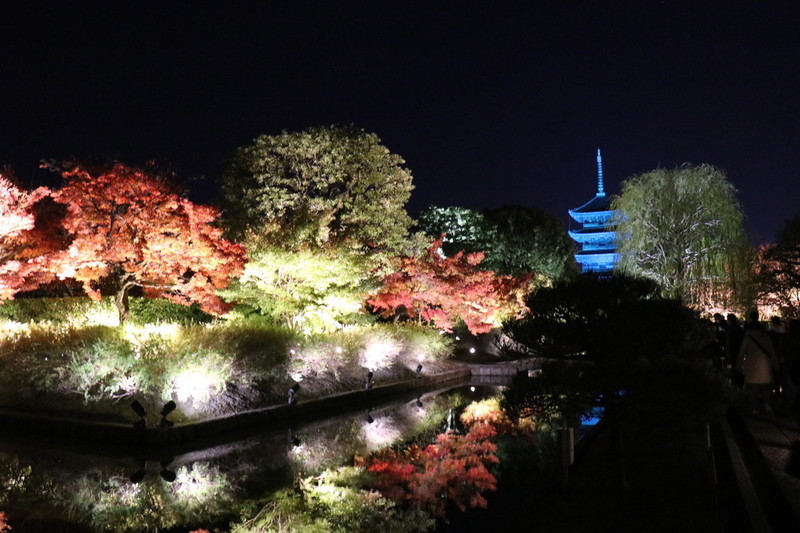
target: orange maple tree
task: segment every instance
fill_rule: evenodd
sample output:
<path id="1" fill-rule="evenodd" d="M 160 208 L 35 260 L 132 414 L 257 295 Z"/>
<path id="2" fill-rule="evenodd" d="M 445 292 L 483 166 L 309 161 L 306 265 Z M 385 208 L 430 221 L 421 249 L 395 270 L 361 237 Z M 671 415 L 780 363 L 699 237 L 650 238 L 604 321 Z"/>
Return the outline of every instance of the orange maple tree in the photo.
<path id="1" fill-rule="evenodd" d="M 499 433 L 507 431 L 510 421 L 481 416 L 462 416 L 461 420 L 469 430 L 462 435 L 450 430 L 437 436 L 435 443 L 422 448 L 415 445 L 401 451 L 390 449 L 382 450 L 365 459 L 357 459 L 356 464 L 360 464 L 376 474 L 376 487 L 385 497 L 428 510 L 437 516 L 444 518 L 447 504 L 452 503 L 463 511 L 470 507 L 484 507 L 488 504 L 482 493 L 496 489 L 497 478 L 490 471 L 491 465 L 498 463 L 497 446 L 494 441 Z"/>
<path id="2" fill-rule="evenodd" d="M 472 334 L 485 333 L 498 326 L 503 318 L 525 309 L 522 300 L 531 277 L 516 278 L 505 276 L 496 276 L 493 271 L 479 269 L 479 265 L 485 256 L 481 252 L 469 253 L 460 252 L 451 257 L 445 257 L 439 252 L 443 237 L 434 241 L 424 254 L 398 258 L 399 264 L 395 271 L 384 279 L 381 288 L 366 302 L 384 318 L 393 317 L 397 320 L 404 312 L 411 318 L 430 323 L 446 331 L 452 331 L 458 319 L 462 320 Z"/>
<path id="3" fill-rule="evenodd" d="M 53 232 L 43 232 L 40 223 L 37 229 L 36 204 L 49 195 L 49 190 L 42 186 L 31 192 L 22 191 L 16 184 L 14 177 L 9 171 L 0 173 L 0 299 L 10 299 L 19 291 L 32 289 L 50 278 L 41 260 L 43 250 L 51 248 L 51 240 L 47 237 Z"/>
<path id="4" fill-rule="evenodd" d="M 81 282 L 87 295 L 95 300 L 101 298 L 101 286 L 113 291 L 121 323 L 126 319 L 129 311 L 128 296 L 131 290 L 138 286 L 147 297 L 163 297 L 186 306 L 196 301 L 204 311 L 216 314 L 224 312 L 228 307 L 216 294 L 216 290 L 227 286 L 231 278 L 241 272 L 244 262 L 244 247 L 223 238 L 221 230 L 213 225 L 221 213 L 215 208 L 196 204 L 181 196 L 162 174 L 117 163 L 110 168 L 93 171 L 78 165 L 63 172 L 64 185 L 52 194 L 55 201 L 67 207 L 62 224 L 71 240 L 68 247 L 48 255 L 48 267 L 61 279 L 72 279 Z"/>

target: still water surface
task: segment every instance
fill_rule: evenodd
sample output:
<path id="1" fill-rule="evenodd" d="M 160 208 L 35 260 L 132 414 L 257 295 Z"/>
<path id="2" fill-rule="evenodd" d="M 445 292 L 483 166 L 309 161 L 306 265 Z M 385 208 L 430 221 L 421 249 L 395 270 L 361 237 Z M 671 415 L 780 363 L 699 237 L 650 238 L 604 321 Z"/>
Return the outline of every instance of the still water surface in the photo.
<path id="1" fill-rule="evenodd" d="M 497 386 L 463 386 L 396 401 L 369 409 L 288 428 L 265 430 L 234 441 L 194 450 L 129 451 L 88 449 L 74 444 L 66 446 L 57 442 L 27 441 L 0 436 L 0 511 L 6 511 L 14 533 L 29 531 L 186 531 L 199 528 L 221 527 L 241 517 L 237 512 L 245 502 L 262 500 L 275 490 L 291 486 L 297 477 L 316 474 L 327 468 L 352 463 L 354 456 L 363 456 L 378 449 L 415 438 L 425 440 L 453 426 L 457 420 L 457 411 L 469 402 L 498 394 Z"/>

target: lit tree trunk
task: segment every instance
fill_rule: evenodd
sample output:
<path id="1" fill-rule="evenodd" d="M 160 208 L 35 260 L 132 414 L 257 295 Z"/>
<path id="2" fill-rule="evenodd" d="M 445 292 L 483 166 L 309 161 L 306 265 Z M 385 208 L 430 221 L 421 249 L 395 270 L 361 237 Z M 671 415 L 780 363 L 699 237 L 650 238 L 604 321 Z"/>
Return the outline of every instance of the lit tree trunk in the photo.
<path id="1" fill-rule="evenodd" d="M 136 285 L 136 284 L 131 278 L 129 274 L 121 275 L 120 277 L 119 289 L 115 295 L 115 304 L 118 310 L 119 324 L 121 325 L 126 321 L 130 314 L 128 293 L 132 287 Z"/>

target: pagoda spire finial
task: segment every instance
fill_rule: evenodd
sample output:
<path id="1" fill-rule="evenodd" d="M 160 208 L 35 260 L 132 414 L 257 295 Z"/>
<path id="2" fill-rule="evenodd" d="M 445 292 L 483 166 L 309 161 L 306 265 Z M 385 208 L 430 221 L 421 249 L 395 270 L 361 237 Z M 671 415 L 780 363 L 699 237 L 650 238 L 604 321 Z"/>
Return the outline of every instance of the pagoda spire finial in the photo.
<path id="1" fill-rule="evenodd" d="M 601 153 L 599 146 L 597 149 L 597 181 L 598 185 L 597 196 L 605 196 L 603 178 L 603 173 Z"/>

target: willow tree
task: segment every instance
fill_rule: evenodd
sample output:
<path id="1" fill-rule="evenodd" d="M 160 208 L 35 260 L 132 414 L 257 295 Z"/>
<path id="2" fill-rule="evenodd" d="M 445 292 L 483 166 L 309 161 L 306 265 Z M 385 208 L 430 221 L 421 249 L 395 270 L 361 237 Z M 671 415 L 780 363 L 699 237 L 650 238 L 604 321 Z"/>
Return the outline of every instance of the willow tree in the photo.
<path id="1" fill-rule="evenodd" d="M 733 305 L 735 295 L 739 294 L 746 269 L 746 240 L 743 228 L 743 217 L 736 195 L 736 191 L 722 170 L 707 164 L 697 166 L 685 165 L 672 169 L 661 168 L 629 178 L 622 185 L 622 194 L 612 202 L 612 208 L 618 211 L 617 225 L 620 257 L 618 268 L 627 273 L 652 279 L 659 284 L 665 297 L 680 299 L 692 306 Z"/>

